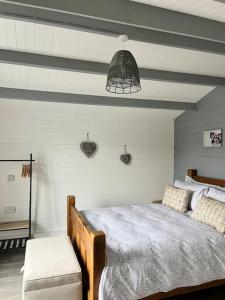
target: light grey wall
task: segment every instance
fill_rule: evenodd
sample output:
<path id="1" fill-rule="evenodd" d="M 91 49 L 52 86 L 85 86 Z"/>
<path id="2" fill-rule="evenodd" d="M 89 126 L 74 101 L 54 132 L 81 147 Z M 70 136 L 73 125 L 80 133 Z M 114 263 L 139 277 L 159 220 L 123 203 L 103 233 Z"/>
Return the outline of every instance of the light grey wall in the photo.
<path id="1" fill-rule="evenodd" d="M 201 175 L 210 177 L 225 178 L 225 87 L 218 87 L 211 92 L 200 101 L 197 103 L 197 111 L 187 112 L 184 113 L 175 120 L 175 173 L 174 171 L 175 178 L 184 179 L 184 177 L 188 168 L 197 168 L 200 176 Z M 203 131 L 210 129 L 219 129 L 223 129 L 224 138 L 223 136 L 224 143 L 221 148 L 203 148 Z"/>

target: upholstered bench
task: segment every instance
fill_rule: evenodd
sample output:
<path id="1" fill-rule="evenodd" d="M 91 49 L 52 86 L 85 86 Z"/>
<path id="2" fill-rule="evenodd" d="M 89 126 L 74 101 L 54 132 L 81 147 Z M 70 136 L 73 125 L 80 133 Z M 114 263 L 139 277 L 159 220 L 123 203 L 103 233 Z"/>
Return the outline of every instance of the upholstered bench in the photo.
<path id="1" fill-rule="evenodd" d="M 29 240 L 27 243 L 25 259 L 23 282 L 23 300 L 52 300 L 50 299 L 59 300 L 82 300 L 82 278 L 80 266 L 70 241 L 69 237 L 65 236 L 61 237 L 45 238 Z"/>

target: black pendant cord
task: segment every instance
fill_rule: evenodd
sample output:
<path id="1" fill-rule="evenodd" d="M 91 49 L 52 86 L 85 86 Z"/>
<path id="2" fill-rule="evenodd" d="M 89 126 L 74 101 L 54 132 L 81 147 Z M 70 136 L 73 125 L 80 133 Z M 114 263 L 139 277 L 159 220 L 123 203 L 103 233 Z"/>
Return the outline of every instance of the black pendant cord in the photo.
<path id="1" fill-rule="evenodd" d="M 128 146 L 124 145 L 124 153 L 127 154 L 127 147 Z"/>

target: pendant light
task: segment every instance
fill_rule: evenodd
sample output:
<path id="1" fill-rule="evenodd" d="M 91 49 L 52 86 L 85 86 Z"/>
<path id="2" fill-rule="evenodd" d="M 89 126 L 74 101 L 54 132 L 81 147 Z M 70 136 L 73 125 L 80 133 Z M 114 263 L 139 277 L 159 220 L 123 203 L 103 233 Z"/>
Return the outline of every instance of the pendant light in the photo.
<path id="1" fill-rule="evenodd" d="M 123 49 L 116 52 L 112 59 L 109 67 L 106 86 L 106 90 L 109 92 L 119 94 L 128 94 L 137 92 L 141 90 L 140 79 L 138 67 L 135 59 L 131 52 Z M 128 40 L 128 36 L 124 34 L 119 36 L 119 38 L 123 43 Z"/>

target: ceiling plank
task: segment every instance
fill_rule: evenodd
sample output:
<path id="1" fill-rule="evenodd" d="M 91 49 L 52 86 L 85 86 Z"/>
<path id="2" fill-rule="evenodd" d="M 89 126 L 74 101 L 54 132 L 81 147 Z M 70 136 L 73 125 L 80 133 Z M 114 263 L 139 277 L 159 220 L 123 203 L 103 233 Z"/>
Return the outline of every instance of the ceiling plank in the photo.
<path id="1" fill-rule="evenodd" d="M 220 54 L 225 55 L 225 24 L 219 22 L 206 19 L 147 5 L 125 0 L 108 0 L 106 5 L 105 0 L 86 1 L 82 0 L 73 1 L 69 0 L 61 1 L 57 0 L 39 1 L 34 2 L 30 0 L 22 0 L 20 1 L 0 1 L 0 12 L 2 16 L 22 19 L 29 21 L 56 25 L 103 34 L 117 36 L 122 33 L 128 34 L 129 38 L 132 40 L 169 46 Z"/>
<path id="2" fill-rule="evenodd" d="M 140 27 L 160 31 L 173 33 L 210 40 L 225 42 L 225 38 L 224 34 L 225 28 L 225 24 L 220 22 L 196 16 L 162 8 L 156 6 L 144 5 L 146 4 L 125 0 L 107 0 L 107 5 L 105 0 L 93 0 L 89 1 L 81 0 L 63 0 L 65 1 L 57 0 L 35 0 L 37 1 L 29 0 L 12 0 L 8 1 L 6 0 L 0 2 L 16 3 L 27 6 L 40 8 L 44 8 L 50 11 L 55 11 L 77 15 L 87 16 L 94 19 L 105 20 L 117 23 Z"/>
<path id="3" fill-rule="evenodd" d="M 135 99 L 129 98 L 109 97 L 77 94 L 54 92 L 41 91 L 33 90 L 17 89 L 0 87 L 0 99 L 11 99 L 22 100 L 41 101 L 46 102 L 69 103 L 73 104 L 94 105 L 106 106 L 127 107 L 139 108 L 154 109 L 181 110 L 196 110 L 197 108 L 196 103 L 180 102 L 171 101 L 153 100 Z"/>
<path id="4" fill-rule="evenodd" d="M 0 62 L 5 63 L 27 66 L 46 68 L 67 71 L 86 73 L 95 74 L 106 75 L 109 64 L 96 62 L 73 59 L 36 54 L 9 50 L 0 49 Z M 184 73 L 151 69 L 144 68 L 140 68 L 140 73 L 141 79 L 154 80 L 190 84 L 201 85 L 208 86 L 225 86 L 225 78 L 212 76 L 200 75 Z"/>

